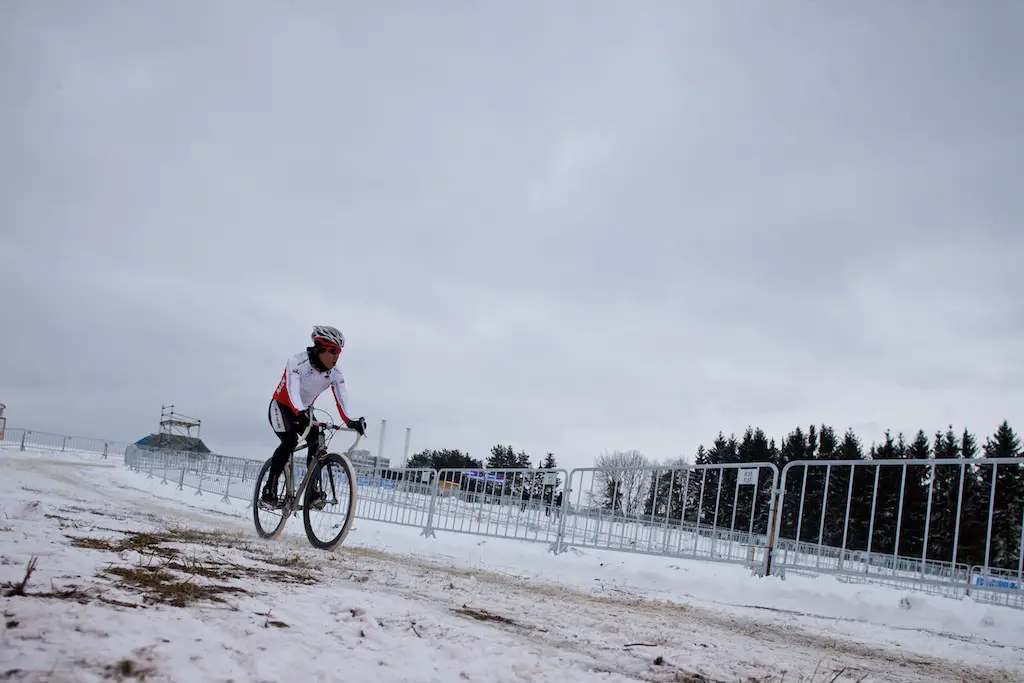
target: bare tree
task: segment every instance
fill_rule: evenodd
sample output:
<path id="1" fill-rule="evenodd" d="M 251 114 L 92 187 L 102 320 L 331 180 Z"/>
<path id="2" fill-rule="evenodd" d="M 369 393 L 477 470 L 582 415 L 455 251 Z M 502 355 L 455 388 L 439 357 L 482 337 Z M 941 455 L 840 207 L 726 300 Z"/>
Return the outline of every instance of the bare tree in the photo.
<path id="1" fill-rule="evenodd" d="M 698 497 L 700 474 L 695 475 L 692 462 L 681 456 L 661 463 L 655 462 L 656 469 L 645 501 L 644 516 L 656 516 L 678 520 L 682 517 L 684 511 L 695 508 Z"/>
<path id="2" fill-rule="evenodd" d="M 596 458 L 596 466 L 599 470 L 594 473 L 595 487 L 603 496 L 603 507 L 612 511 L 620 510 L 623 515 L 635 515 L 642 511 L 651 486 L 653 471 L 640 468 L 652 467 L 652 462 L 638 450 L 606 452 Z"/>

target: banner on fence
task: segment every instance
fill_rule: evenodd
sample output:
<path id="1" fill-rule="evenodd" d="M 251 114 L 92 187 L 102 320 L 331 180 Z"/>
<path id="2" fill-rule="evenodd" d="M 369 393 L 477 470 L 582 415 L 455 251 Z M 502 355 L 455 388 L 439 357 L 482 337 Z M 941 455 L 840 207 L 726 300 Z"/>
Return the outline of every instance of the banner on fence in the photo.
<path id="1" fill-rule="evenodd" d="M 398 483 L 396 480 L 384 479 L 379 479 L 374 477 L 359 475 L 357 478 L 357 486 L 374 487 L 389 489 L 396 489 Z"/>
<path id="2" fill-rule="evenodd" d="M 971 580 L 971 584 L 975 586 L 1013 590 L 1018 590 L 1019 586 L 1018 581 L 1013 579 L 1007 579 L 977 574 L 972 574 Z"/>

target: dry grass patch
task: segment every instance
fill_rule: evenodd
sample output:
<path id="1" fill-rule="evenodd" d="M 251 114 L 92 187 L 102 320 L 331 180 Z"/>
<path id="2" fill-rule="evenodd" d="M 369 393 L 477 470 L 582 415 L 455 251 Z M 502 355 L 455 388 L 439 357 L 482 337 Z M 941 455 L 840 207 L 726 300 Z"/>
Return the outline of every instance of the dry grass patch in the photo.
<path id="1" fill-rule="evenodd" d="M 154 566 L 112 567 L 104 571 L 103 575 L 117 578 L 122 586 L 143 592 L 145 602 L 182 607 L 201 601 L 226 603 L 221 596 L 225 594 L 245 594 L 249 592 L 237 586 L 203 583 L 198 581 L 195 575 L 183 575 L 170 567 L 169 564 Z"/>
<path id="2" fill-rule="evenodd" d="M 165 547 L 159 544 L 165 540 L 155 534 L 123 532 L 129 535 L 120 539 L 113 539 L 77 536 L 68 536 L 70 543 L 73 547 L 107 551 L 117 553 L 125 551 L 134 551 L 144 555 L 153 555 L 168 558 L 176 557 L 179 553 L 178 549 Z"/>
<path id="3" fill-rule="evenodd" d="M 104 529 L 123 535 L 115 539 L 68 535 L 72 546 L 113 552 L 134 551 L 144 555 L 154 555 L 169 558 L 179 557 L 181 550 L 175 547 L 168 547 L 168 544 L 175 544 L 223 547 L 233 547 L 244 542 L 243 538 L 222 532 L 207 532 L 188 529 L 174 528 L 162 531 L 137 532 L 126 530 Z"/>
<path id="4" fill-rule="evenodd" d="M 469 617 L 479 621 L 494 622 L 510 626 L 521 628 L 530 628 L 513 620 L 487 611 L 482 609 L 471 608 L 465 605 L 460 609 L 454 609 L 450 611 L 463 616 Z"/>
<path id="5" fill-rule="evenodd" d="M 38 557 L 32 557 L 27 565 L 24 578 L 18 582 L 5 582 L 0 593 L 4 597 L 29 597 L 72 601 L 85 604 L 97 599 L 108 604 L 133 607 L 137 606 L 135 605 L 107 598 L 101 595 L 96 595 L 76 585 L 72 585 L 59 589 L 42 592 L 28 592 L 27 587 L 30 579 L 36 567 L 38 561 Z M 6 628 L 12 628 L 17 626 L 19 622 L 15 620 L 8 620 Z"/>
<path id="6" fill-rule="evenodd" d="M 298 555 L 290 557 L 278 557 L 263 555 L 247 554 L 247 558 L 270 565 L 297 569 L 312 570 L 316 568 L 314 564 L 305 560 Z"/>
<path id="7" fill-rule="evenodd" d="M 96 572 L 106 585 L 83 588 L 76 586 L 56 588 L 46 592 L 25 590 L 39 559 L 30 560 L 23 580 L 1 586 L 3 596 L 20 596 L 69 600 L 85 603 L 96 601 L 127 607 L 143 607 L 149 603 L 183 607 L 199 602 L 226 603 L 229 596 L 247 594 L 250 590 L 234 584 L 242 580 L 300 584 L 315 584 L 314 565 L 298 557 L 275 557 L 263 554 L 245 538 L 225 532 L 172 528 L 167 530 L 138 532 L 114 530 L 119 536 L 101 538 L 89 536 L 67 535 L 70 544 L 75 547 L 119 554 L 126 551 L 138 553 L 138 561 L 130 565 L 111 565 Z M 114 587 L 142 596 L 142 605 L 108 598 L 102 594 Z M 226 559 L 231 553 L 217 553 L 217 547 L 239 552 L 254 564 L 244 564 Z"/>

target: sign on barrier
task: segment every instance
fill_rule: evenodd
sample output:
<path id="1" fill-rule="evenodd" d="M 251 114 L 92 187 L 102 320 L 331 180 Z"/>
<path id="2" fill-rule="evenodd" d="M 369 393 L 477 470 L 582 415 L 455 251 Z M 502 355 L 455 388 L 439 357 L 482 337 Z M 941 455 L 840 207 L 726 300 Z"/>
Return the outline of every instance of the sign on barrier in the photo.
<path id="1" fill-rule="evenodd" d="M 383 479 L 362 475 L 357 475 L 357 485 L 363 487 L 374 487 L 388 489 L 393 489 L 397 488 L 398 482 L 388 479 Z"/>
<path id="2" fill-rule="evenodd" d="M 1019 587 L 1018 581 L 1013 579 L 1006 579 L 995 577 L 976 574 L 972 574 L 971 584 L 975 586 L 995 588 L 1011 590 L 1017 590 Z"/>

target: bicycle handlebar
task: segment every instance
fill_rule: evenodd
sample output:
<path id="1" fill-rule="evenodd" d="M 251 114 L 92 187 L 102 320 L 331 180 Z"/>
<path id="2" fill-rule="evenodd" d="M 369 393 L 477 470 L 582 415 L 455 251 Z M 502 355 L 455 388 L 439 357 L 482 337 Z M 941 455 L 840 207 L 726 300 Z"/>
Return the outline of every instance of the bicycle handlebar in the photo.
<path id="1" fill-rule="evenodd" d="M 345 453 L 350 455 L 365 434 L 359 434 L 358 430 L 345 426 L 326 423 L 318 420 L 310 420 L 299 438 L 299 442 L 296 447 L 295 451 L 300 450 L 306 446 L 306 439 L 311 428 L 315 425 L 322 430 L 342 431 L 355 432 L 357 436 L 355 440 Z M 363 423 L 365 428 L 365 420 Z"/>
<path id="2" fill-rule="evenodd" d="M 317 425 L 319 429 L 325 430 L 329 429 L 335 431 L 340 431 L 357 432 L 357 430 L 344 425 L 336 425 L 316 420 L 311 420 L 309 424 L 312 425 Z M 364 423 L 364 432 L 365 430 L 365 421 Z M 306 431 L 308 433 L 308 427 Z"/>
<path id="3" fill-rule="evenodd" d="M 311 429 L 315 424 L 320 430 L 343 431 L 356 432 L 358 436 L 355 441 L 349 449 L 350 453 L 364 436 L 366 427 L 365 418 L 359 418 L 363 429 L 363 434 L 356 429 L 351 428 L 347 426 L 337 425 L 319 420 L 311 419 L 306 423 L 306 427 L 299 436 L 299 440 L 303 445 L 297 445 L 296 451 L 302 448 L 305 442 Z"/>
<path id="4" fill-rule="evenodd" d="M 342 425 L 335 425 L 321 422 L 317 421 L 312 421 L 321 429 L 330 429 L 336 431 L 344 431 L 355 432 L 358 430 Z"/>

